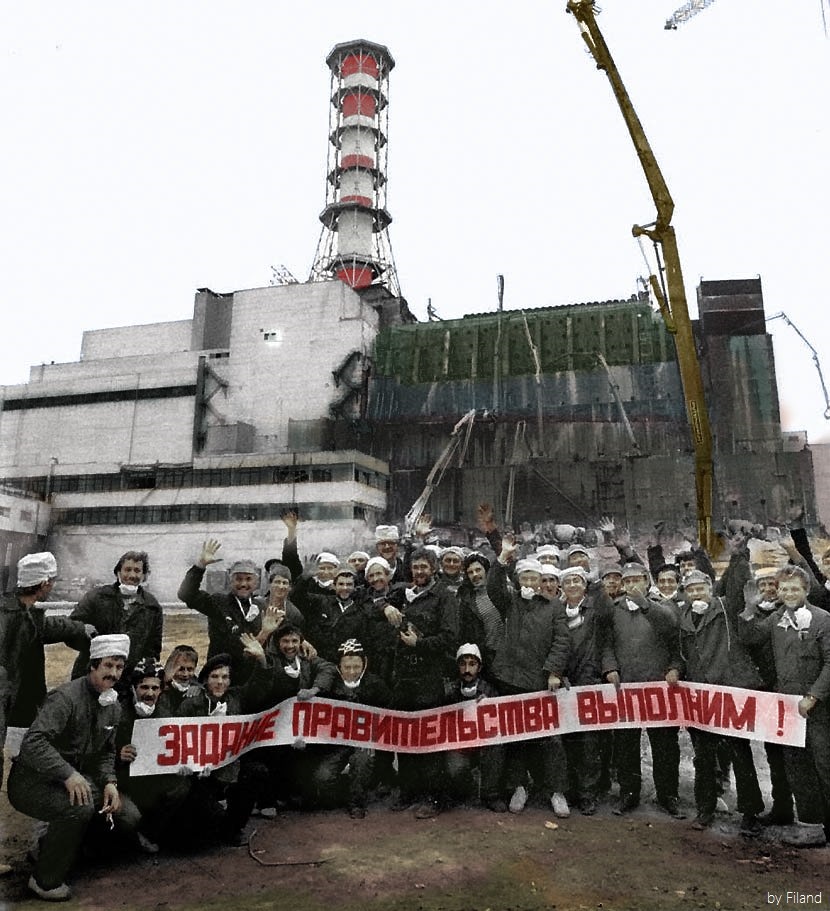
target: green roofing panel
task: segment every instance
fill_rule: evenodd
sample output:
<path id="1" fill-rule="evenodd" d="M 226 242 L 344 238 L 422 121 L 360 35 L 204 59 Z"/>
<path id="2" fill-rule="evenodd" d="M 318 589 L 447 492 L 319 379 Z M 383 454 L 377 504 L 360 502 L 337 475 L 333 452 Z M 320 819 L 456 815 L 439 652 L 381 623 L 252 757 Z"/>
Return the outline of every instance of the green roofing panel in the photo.
<path id="1" fill-rule="evenodd" d="M 541 363 L 542 373 L 549 374 L 572 370 L 596 370 L 599 365 L 597 354 L 601 352 L 610 365 L 633 365 L 660 362 L 667 356 L 674 361 L 674 347 L 661 318 L 652 311 L 646 300 L 635 300 L 548 308 L 525 311 L 508 311 L 471 315 L 462 319 L 412 324 L 387 328 L 378 335 L 374 349 L 377 375 L 394 377 L 404 384 L 429 383 L 444 380 L 492 380 L 497 362 L 500 377 L 533 376 L 536 371 L 534 355 L 528 340 L 528 331 Z"/>

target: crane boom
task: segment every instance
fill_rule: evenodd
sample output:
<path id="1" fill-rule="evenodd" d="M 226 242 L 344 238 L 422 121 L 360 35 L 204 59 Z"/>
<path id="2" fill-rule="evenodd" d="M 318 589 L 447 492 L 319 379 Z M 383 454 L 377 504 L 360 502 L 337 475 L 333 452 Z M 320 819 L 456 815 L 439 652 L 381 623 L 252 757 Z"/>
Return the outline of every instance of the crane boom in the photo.
<path id="1" fill-rule="evenodd" d="M 824 413 L 824 418 L 830 420 L 830 397 L 826 386 L 817 351 L 810 342 L 784 312 L 779 312 L 767 318 L 766 323 L 776 319 L 783 319 L 786 324 L 791 327 L 811 351 L 812 359 L 817 370 L 826 406 Z"/>
<path id="2" fill-rule="evenodd" d="M 668 329 L 674 336 L 680 375 L 695 456 L 695 477 L 698 535 L 700 543 L 712 553 L 715 545 L 712 529 L 713 476 L 712 437 L 700 366 L 687 304 L 675 232 L 670 223 L 674 208 L 674 203 L 640 121 L 595 18 L 594 0 L 567 0 L 567 11 L 575 16 L 584 40 L 599 69 L 606 73 L 635 147 L 657 210 L 657 218 L 652 226 L 635 225 L 632 230 L 635 237 L 646 236 L 662 251 L 667 287 L 664 295 L 656 275 L 650 275 L 650 282 Z"/>
<path id="3" fill-rule="evenodd" d="M 690 0 L 675 11 L 666 21 L 664 28 L 667 30 L 676 30 L 679 25 L 687 21 L 712 4 L 715 0 Z"/>

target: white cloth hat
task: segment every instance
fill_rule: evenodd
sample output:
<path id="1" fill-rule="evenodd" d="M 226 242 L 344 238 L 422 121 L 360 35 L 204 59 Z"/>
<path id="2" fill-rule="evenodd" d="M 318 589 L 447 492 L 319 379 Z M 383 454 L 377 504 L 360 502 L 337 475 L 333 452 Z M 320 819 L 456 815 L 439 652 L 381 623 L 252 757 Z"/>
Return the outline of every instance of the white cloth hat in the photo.
<path id="1" fill-rule="evenodd" d="M 553 576 L 557 578 L 557 579 L 561 577 L 562 572 L 559 568 L 547 563 L 543 563 L 541 566 L 541 574 L 544 576 Z"/>
<path id="2" fill-rule="evenodd" d="M 535 555 L 538 558 L 545 556 L 554 556 L 558 559 L 560 556 L 560 551 L 558 547 L 554 545 L 549 544 L 547 545 L 543 545 L 537 548 Z"/>
<path id="3" fill-rule="evenodd" d="M 586 546 L 579 544 L 574 544 L 569 546 L 566 553 L 567 558 L 576 553 L 581 553 L 586 555 L 590 557 L 590 554 Z"/>
<path id="4" fill-rule="evenodd" d="M 364 570 L 367 574 L 373 566 L 380 566 L 386 573 L 392 573 L 392 569 L 388 562 L 384 557 L 376 556 L 369 559 Z"/>
<path id="5" fill-rule="evenodd" d="M 482 660 L 481 653 L 479 647 L 473 643 L 466 643 L 459 647 L 456 654 L 456 660 L 460 659 L 463 656 L 471 656 L 476 658 L 481 664 Z"/>
<path id="6" fill-rule="evenodd" d="M 563 582 L 567 578 L 571 576 L 577 576 L 587 583 L 588 579 L 588 575 L 582 567 L 576 566 L 571 566 L 560 571 L 560 581 Z"/>
<path id="7" fill-rule="evenodd" d="M 535 572 L 541 574 L 542 572 L 542 565 L 538 560 L 530 558 L 520 559 L 516 564 L 515 571 L 517 576 L 524 572 Z"/>
<path id="8" fill-rule="evenodd" d="M 18 561 L 17 568 L 18 573 L 17 580 L 17 587 L 26 588 L 40 584 L 57 575 L 57 565 L 54 555 L 50 552 L 41 552 L 24 556 Z"/>
<path id="9" fill-rule="evenodd" d="M 336 566 L 340 566 L 340 560 L 336 555 L 330 552 L 322 552 L 317 555 L 316 562 L 318 566 L 325 563 L 332 564 Z"/>
<path id="10" fill-rule="evenodd" d="M 461 547 L 452 545 L 454 546 L 449 546 L 440 551 L 440 555 L 442 556 L 449 553 L 456 555 L 463 560 L 464 556 L 465 556 L 464 551 Z"/>
<path id="11" fill-rule="evenodd" d="M 91 640 L 90 647 L 90 660 L 106 657 L 122 657 L 126 659 L 129 653 L 130 643 L 129 636 L 122 634 L 108 634 L 97 636 Z"/>
<path id="12" fill-rule="evenodd" d="M 400 537 L 399 529 L 395 526 L 391 525 L 377 525 L 375 532 L 375 540 L 377 544 L 383 541 L 399 541 Z"/>

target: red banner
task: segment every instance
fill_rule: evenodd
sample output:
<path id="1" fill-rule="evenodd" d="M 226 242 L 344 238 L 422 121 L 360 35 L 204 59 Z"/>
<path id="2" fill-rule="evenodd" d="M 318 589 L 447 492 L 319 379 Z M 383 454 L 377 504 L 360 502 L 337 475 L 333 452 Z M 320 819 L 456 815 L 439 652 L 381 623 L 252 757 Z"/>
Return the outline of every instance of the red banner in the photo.
<path id="1" fill-rule="evenodd" d="M 667 726 L 695 727 L 726 735 L 804 747 L 807 721 L 798 714 L 798 696 L 684 682 L 671 687 L 664 683 L 625 684 L 619 691 L 610 685 L 575 687 L 565 690 L 469 701 L 417 712 L 402 712 L 319 698 L 306 701 L 290 699 L 269 710 L 255 715 L 199 718 L 141 719 L 134 724 L 133 741 L 139 754 L 131 767 L 132 776 L 176 772 L 184 765 L 195 771 L 226 765 L 253 748 L 310 744 L 340 745 L 412 753 L 470 748 L 589 730 Z"/>

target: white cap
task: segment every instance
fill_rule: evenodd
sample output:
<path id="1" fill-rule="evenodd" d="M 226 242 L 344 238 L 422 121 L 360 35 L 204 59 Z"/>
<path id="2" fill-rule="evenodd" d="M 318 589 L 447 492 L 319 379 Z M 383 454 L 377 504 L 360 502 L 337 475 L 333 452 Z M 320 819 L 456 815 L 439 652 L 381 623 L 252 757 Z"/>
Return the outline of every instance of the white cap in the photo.
<path id="1" fill-rule="evenodd" d="M 456 654 L 456 661 L 464 656 L 471 656 L 476 658 L 482 664 L 482 659 L 479 647 L 473 643 L 466 643 L 459 647 Z"/>
<path id="2" fill-rule="evenodd" d="M 456 555 L 463 560 L 464 556 L 465 556 L 464 551 L 461 547 L 457 546 L 449 546 L 441 550 L 439 547 L 441 557 L 448 553 Z"/>
<path id="3" fill-rule="evenodd" d="M 538 558 L 545 556 L 553 556 L 558 559 L 560 556 L 560 549 L 555 545 L 547 544 L 549 545 L 543 545 L 537 548 L 535 555 Z"/>
<path id="4" fill-rule="evenodd" d="M 543 563 L 541 566 L 541 574 L 544 576 L 552 576 L 558 579 L 561 577 L 562 572 L 559 568 L 547 563 Z"/>
<path id="5" fill-rule="evenodd" d="M 377 525 L 375 532 L 375 539 L 376 543 L 384 541 L 393 541 L 397 542 L 400 538 L 400 534 L 397 526 L 389 525 Z"/>
<path id="6" fill-rule="evenodd" d="M 531 558 L 525 558 L 517 562 L 515 570 L 517 576 L 518 575 L 524 572 L 535 572 L 541 574 L 542 572 L 542 565 L 538 560 Z"/>
<path id="7" fill-rule="evenodd" d="M 572 566 L 561 570 L 560 573 L 560 581 L 563 582 L 569 576 L 577 576 L 587 583 L 588 579 L 588 575 L 584 568 L 577 566 Z"/>
<path id="8" fill-rule="evenodd" d="M 91 640 L 90 647 L 90 660 L 108 657 L 122 657 L 126 659 L 129 653 L 130 643 L 129 636 L 122 634 L 108 634 L 97 636 Z"/>
<path id="9" fill-rule="evenodd" d="M 329 552 L 322 552 L 317 555 L 316 562 L 318 566 L 325 563 L 339 566 L 340 562 L 339 558 L 334 554 Z"/>
<path id="10" fill-rule="evenodd" d="M 566 553 L 567 558 L 576 553 L 581 553 L 586 555 L 590 557 L 590 554 L 586 546 L 579 544 L 574 544 L 569 546 Z"/>
<path id="11" fill-rule="evenodd" d="M 379 566 L 386 572 L 392 574 L 392 569 L 385 558 L 376 555 L 368 560 L 364 569 L 365 573 L 367 573 L 375 566 Z"/>
<path id="12" fill-rule="evenodd" d="M 24 556 L 18 561 L 17 568 L 18 573 L 17 584 L 18 588 L 28 588 L 40 584 L 57 575 L 57 564 L 55 558 L 51 552 L 41 552 Z"/>

